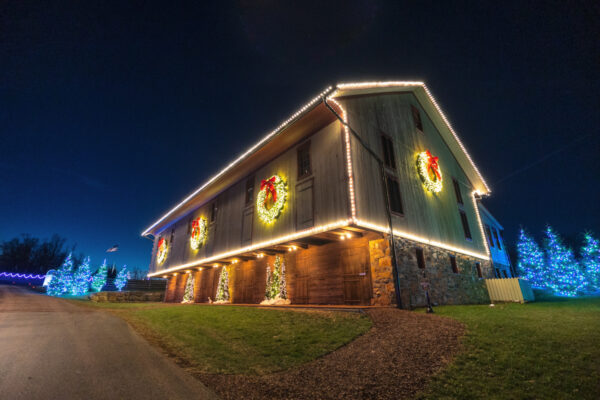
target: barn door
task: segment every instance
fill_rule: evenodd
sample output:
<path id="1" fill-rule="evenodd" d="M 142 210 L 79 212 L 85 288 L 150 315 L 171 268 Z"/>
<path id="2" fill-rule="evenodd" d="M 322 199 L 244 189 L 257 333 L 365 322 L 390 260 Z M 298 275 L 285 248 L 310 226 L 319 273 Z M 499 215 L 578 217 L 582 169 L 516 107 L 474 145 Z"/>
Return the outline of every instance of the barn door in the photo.
<path id="1" fill-rule="evenodd" d="M 368 270 L 368 249 L 363 246 L 342 250 L 340 260 L 342 262 L 343 276 L 343 283 L 344 303 L 352 305 L 362 305 L 369 304 L 370 300 L 370 278 Z"/>
<path id="2" fill-rule="evenodd" d="M 253 267 L 254 266 L 250 265 L 245 267 L 244 274 L 244 288 L 243 301 L 247 304 L 251 304 L 256 302 L 254 298 L 255 284 L 255 279 Z"/>

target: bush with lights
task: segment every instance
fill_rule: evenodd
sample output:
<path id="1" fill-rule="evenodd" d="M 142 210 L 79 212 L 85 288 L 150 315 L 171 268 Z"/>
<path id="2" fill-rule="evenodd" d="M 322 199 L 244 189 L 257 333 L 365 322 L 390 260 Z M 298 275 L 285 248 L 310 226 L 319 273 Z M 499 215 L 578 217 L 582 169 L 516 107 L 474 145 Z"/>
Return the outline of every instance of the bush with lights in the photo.
<path id="1" fill-rule="evenodd" d="M 94 275 L 93 274 L 91 285 L 92 289 L 97 292 L 101 290 L 106 283 L 107 277 L 108 265 L 107 267 L 106 259 L 104 259 L 103 263 L 98 269 Z"/>
<path id="2" fill-rule="evenodd" d="M 126 285 L 129 278 L 129 273 L 125 264 L 120 271 L 119 269 L 119 271 L 115 279 L 114 284 L 117 287 L 118 291 L 122 291 L 122 290 Z"/>

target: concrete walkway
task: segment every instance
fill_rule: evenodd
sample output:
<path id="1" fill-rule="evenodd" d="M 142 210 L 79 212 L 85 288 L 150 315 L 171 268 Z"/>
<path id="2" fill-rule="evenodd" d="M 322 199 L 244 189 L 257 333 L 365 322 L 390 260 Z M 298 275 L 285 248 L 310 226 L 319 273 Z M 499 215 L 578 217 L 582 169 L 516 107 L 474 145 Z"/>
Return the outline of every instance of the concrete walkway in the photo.
<path id="1" fill-rule="evenodd" d="M 110 314 L 73 305 L 66 301 L 31 292 L 24 288 L 13 286 L 0 285 L 0 398 L 13 400 L 24 399 L 158 399 L 215 399 L 215 395 L 202 384 L 155 350 L 122 320 Z"/>

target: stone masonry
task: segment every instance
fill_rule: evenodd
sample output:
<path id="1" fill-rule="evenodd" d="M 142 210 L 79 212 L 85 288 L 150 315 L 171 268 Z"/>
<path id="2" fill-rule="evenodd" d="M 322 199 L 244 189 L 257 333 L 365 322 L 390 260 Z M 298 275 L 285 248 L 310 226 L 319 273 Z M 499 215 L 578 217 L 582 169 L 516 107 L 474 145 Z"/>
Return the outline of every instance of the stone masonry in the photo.
<path id="1" fill-rule="evenodd" d="M 478 277 L 476 262 L 480 263 L 483 278 L 492 278 L 493 274 L 489 261 L 484 261 L 476 258 L 415 242 L 402 238 L 395 238 L 398 263 L 401 297 L 403 308 L 422 307 L 426 305 L 426 295 L 421 283 L 429 283 L 429 295 L 433 305 L 450 304 L 469 304 L 490 302 L 484 280 Z M 390 305 L 395 304 L 395 292 L 392 274 L 391 254 L 387 238 L 369 241 L 371 272 L 373 288 L 372 305 Z M 423 249 L 425 261 L 425 268 L 421 269 L 418 265 L 416 251 L 417 247 Z M 458 274 L 452 271 L 449 255 L 455 256 L 458 268 Z"/>

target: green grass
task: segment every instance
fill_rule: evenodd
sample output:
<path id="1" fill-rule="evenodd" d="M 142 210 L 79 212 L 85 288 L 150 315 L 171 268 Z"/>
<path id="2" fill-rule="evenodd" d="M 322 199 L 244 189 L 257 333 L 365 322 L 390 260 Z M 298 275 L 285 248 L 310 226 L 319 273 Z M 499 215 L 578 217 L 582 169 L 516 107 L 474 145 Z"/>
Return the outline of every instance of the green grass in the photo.
<path id="1" fill-rule="evenodd" d="M 564 299 L 526 304 L 498 304 L 494 307 L 484 306 L 445 306 L 434 309 L 437 314 L 457 319 L 467 326 L 467 334 L 463 341 L 465 348 L 450 366 L 434 377 L 420 398 L 429 399 L 598 399 L 600 395 L 600 298 L 595 298 L 581 299 Z"/>
<path id="2" fill-rule="evenodd" d="M 363 314 L 343 312 L 281 310 L 230 306 L 175 306 L 162 303 L 102 303 L 80 302 L 82 305 L 110 310 L 128 321 L 147 338 L 156 342 L 171 354 L 183 359 L 198 371 L 207 373 L 244 374 L 263 374 L 286 369 L 314 359 L 336 349 L 369 330 L 372 324 L 370 319 Z"/>

